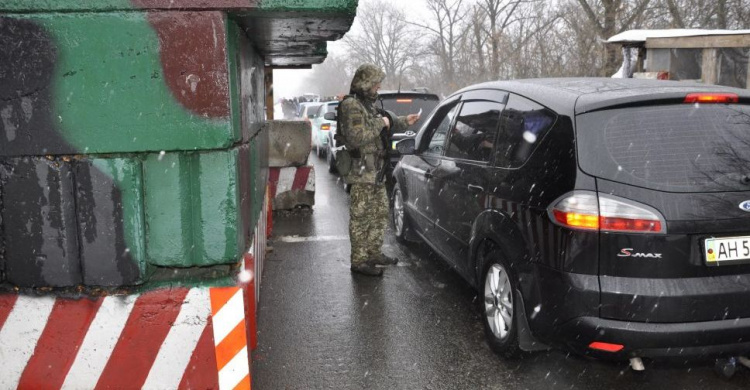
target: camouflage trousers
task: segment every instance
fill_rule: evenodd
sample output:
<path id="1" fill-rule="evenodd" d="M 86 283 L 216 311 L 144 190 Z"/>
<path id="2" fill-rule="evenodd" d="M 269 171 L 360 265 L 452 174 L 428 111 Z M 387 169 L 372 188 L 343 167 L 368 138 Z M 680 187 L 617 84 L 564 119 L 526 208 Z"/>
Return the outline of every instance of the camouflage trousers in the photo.
<path id="1" fill-rule="evenodd" d="M 362 263 L 379 256 L 388 220 L 388 202 L 385 187 L 381 185 L 369 184 L 352 184 L 350 192 L 350 222 L 349 227 L 351 247 L 351 261 L 353 265 Z"/>

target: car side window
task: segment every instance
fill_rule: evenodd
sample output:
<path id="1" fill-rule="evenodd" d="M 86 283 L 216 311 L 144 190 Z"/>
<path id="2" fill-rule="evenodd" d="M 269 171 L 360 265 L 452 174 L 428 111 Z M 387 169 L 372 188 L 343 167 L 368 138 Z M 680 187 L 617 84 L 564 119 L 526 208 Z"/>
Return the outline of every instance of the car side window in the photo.
<path id="1" fill-rule="evenodd" d="M 500 117 L 499 133 L 495 155 L 495 163 L 497 167 L 510 168 L 522 166 L 528 159 L 554 123 L 556 119 L 556 115 L 548 109 L 528 99 L 515 95 L 510 95 L 508 102 Z"/>
<path id="2" fill-rule="evenodd" d="M 445 145 L 445 141 L 449 130 L 459 106 L 460 105 L 455 105 L 440 118 L 438 114 L 431 124 L 436 126 L 431 136 L 427 147 L 424 152 L 425 154 L 442 155 L 443 150 Z"/>
<path id="3" fill-rule="evenodd" d="M 464 103 L 456 120 L 456 124 L 450 132 L 450 140 L 446 152 L 446 157 L 456 158 L 484 162 L 490 162 L 500 119 L 500 115 L 503 107 L 500 103 L 488 101 L 470 101 Z"/>

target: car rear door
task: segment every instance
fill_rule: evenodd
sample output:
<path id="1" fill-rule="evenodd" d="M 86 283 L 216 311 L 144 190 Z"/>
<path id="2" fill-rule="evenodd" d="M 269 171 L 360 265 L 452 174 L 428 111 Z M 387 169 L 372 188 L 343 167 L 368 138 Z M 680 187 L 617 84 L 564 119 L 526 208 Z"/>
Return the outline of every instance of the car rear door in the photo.
<path id="1" fill-rule="evenodd" d="M 501 114 L 508 95 L 504 93 L 490 95 L 496 99 L 491 101 L 486 94 L 465 94 L 457 119 L 451 129 L 446 150 L 441 162 L 433 172 L 434 187 L 430 194 L 432 204 L 435 209 L 436 242 L 440 249 L 459 270 L 468 272 L 470 267 L 468 259 L 468 255 L 473 223 L 480 213 L 486 209 L 487 191 L 490 179 L 491 163 Z"/>
<path id="2" fill-rule="evenodd" d="M 663 232 L 634 231 L 649 224 L 630 224 L 631 231 L 624 231 L 616 225 L 600 233 L 600 252 L 601 316 L 618 320 L 657 322 L 683 322 L 724 320 L 750 317 L 750 166 L 750 106 L 737 104 L 662 104 L 604 110 L 577 116 L 577 142 L 581 169 L 597 178 L 598 196 L 615 197 L 624 205 L 634 204 L 652 213 L 663 227 Z"/>

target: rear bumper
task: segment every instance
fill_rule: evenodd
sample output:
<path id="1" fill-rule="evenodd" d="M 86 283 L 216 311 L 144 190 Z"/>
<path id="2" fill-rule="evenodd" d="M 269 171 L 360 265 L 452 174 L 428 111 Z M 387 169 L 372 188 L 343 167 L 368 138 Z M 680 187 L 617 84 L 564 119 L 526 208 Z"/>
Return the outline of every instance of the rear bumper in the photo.
<path id="1" fill-rule="evenodd" d="M 522 295 L 526 308 L 539 307 L 539 312 L 526 312 L 533 335 L 543 342 L 566 347 L 577 353 L 599 358 L 620 360 L 632 357 L 662 357 L 707 358 L 725 355 L 750 354 L 750 317 L 733 311 L 724 319 L 695 321 L 690 319 L 691 314 L 697 318 L 705 312 L 694 311 L 695 305 L 691 305 L 686 289 L 682 290 L 683 300 L 675 302 L 669 301 L 670 294 L 660 295 L 664 291 L 674 291 L 674 295 L 679 295 L 680 289 L 669 289 L 646 279 L 633 280 L 640 289 L 626 290 L 627 284 L 620 283 L 609 289 L 609 283 L 601 283 L 599 276 L 564 272 L 538 265 L 522 275 L 527 284 Z M 626 313 L 649 307 L 653 314 L 667 307 L 671 310 L 661 312 L 647 320 L 633 319 L 629 320 L 615 319 L 605 315 L 607 306 L 602 305 L 600 299 L 606 294 L 620 294 L 629 298 L 620 300 L 615 308 Z M 728 290 L 732 291 L 745 283 L 733 283 L 720 277 L 708 280 L 696 279 L 704 282 L 704 295 L 701 299 L 722 302 L 718 291 Z M 622 345 L 622 350 L 615 352 L 606 352 L 588 348 L 593 341 Z M 648 301 L 649 305 L 639 305 L 639 300 L 651 298 L 662 300 Z M 715 284 L 717 291 L 707 289 Z M 679 316 L 668 316 L 675 312 L 679 312 Z M 748 301 L 741 298 L 738 303 Z"/>
<path id="2" fill-rule="evenodd" d="M 581 317 L 567 322 L 559 327 L 559 337 L 576 352 L 600 358 L 621 359 L 632 357 L 667 357 L 706 358 L 727 355 L 744 355 L 750 353 L 750 318 L 715 321 L 682 323 L 651 323 L 619 321 L 592 317 Z M 606 352 L 590 349 L 589 344 L 595 341 L 624 345 L 623 349 L 617 352 Z"/>

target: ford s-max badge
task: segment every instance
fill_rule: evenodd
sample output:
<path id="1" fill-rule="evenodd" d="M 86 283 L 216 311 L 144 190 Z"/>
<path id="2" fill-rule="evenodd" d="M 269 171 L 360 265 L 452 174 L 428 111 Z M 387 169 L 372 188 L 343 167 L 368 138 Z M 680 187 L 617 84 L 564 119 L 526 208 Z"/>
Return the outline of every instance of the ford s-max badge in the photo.
<path id="1" fill-rule="evenodd" d="M 744 211 L 749 212 L 750 212 L 750 200 L 748 200 L 741 203 L 740 202 L 739 208 Z"/>

